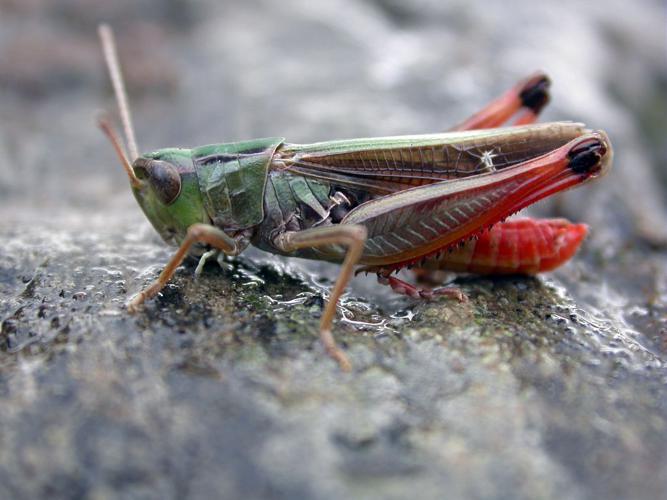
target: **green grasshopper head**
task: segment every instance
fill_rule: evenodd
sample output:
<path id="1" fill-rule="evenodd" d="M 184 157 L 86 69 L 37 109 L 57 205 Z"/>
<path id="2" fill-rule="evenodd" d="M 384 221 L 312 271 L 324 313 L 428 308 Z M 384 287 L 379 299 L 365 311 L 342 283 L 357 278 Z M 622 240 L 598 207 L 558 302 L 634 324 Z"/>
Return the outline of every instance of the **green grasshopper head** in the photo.
<path id="1" fill-rule="evenodd" d="M 185 237 L 188 227 L 195 223 L 209 222 L 203 203 L 189 150 L 185 149 L 163 149 L 137 158 L 131 166 L 138 183 L 130 178 L 134 195 L 146 216 L 154 227 L 165 241 L 172 244 L 177 244 Z"/>
<path id="2" fill-rule="evenodd" d="M 189 149 L 164 149 L 139 156 L 130 164 L 119 137 L 108 120 L 103 117 L 99 121 L 99 126 L 109 139 L 117 154 L 127 174 L 135 197 L 146 216 L 163 239 L 168 243 L 178 245 L 185 237 L 189 226 L 196 223 L 210 223 L 202 198 Z"/>

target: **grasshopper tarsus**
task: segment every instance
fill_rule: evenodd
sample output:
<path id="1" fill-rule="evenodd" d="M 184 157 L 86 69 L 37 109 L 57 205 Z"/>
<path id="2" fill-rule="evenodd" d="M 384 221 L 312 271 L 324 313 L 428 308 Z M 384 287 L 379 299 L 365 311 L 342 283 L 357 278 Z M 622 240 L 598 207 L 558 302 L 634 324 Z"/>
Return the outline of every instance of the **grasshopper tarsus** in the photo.
<path id="1" fill-rule="evenodd" d="M 127 310 L 130 314 L 136 314 L 142 310 L 145 299 L 144 294 L 140 292 L 131 299 L 126 306 Z"/>
<path id="2" fill-rule="evenodd" d="M 326 350 L 327 354 L 337 362 L 341 370 L 348 373 L 352 371 L 353 367 L 347 355 L 339 348 L 330 329 L 325 329 L 320 331 L 320 339 Z"/>
<path id="3" fill-rule="evenodd" d="M 457 300 L 460 303 L 464 303 L 469 301 L 468 296 L 459 288 L 455 286 L 451 285 L 450 286 L 440 287 L 434 289 L 429 292 L 434 296 L 443 296 Z"/>

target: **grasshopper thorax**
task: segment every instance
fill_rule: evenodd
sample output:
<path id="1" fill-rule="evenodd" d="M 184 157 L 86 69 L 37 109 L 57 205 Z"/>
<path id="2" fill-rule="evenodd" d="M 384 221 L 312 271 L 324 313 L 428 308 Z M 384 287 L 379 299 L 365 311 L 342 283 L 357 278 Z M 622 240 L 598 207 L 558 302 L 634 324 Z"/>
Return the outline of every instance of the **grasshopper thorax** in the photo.
<path id="1" fill-rule="evenodd" d="M 145 215 L 164 240 L 171 244 L 178 244 L 185 237 L 187 230 L 192 224 L 210 222 L 204 206 L 196 174 L 192 162 L 189 149 L 162 149 L 139 157 L 132 163 L 132 168 L 140 183 L 133 185 L 133 192 Z"/>

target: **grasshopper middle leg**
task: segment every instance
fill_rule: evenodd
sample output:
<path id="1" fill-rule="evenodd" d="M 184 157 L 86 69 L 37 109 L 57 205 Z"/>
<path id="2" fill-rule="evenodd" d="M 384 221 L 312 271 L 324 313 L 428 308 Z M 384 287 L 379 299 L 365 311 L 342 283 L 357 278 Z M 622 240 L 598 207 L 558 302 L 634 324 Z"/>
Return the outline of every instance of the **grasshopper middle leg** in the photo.
<path id="1" fill-rule="evenodd" d="M 278 235 L 275 240 L 276 247 L 285 252 L 292 252 L 299 249 L 331 245 L 343 245 L 348 248 L 337 280 L 322 315 L 320 325 L 320 338 L 330 356 L 336 360 L 344 371 L 351 371 L 351 365 L 346 355 L 337 345 L 331 331 L 333 319 L 335 314 L 338 301 L 353 274 L 354 267 L 358 262 L 362 254 L 367 236 L 367 229 L 361 225 L 352 224 L 308 229 L 303 231 L 285 232 Z"/>

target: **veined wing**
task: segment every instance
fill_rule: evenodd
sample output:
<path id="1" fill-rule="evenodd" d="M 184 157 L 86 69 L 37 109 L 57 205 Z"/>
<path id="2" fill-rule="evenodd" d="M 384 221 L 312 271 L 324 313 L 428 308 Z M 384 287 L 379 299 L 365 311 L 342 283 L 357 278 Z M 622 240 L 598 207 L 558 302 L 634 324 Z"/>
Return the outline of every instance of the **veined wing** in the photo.
<path id="1" fill-rule="evenodd" d="M 536 125 L 443 133 L 438 134 L 330 141 L 305 145 L 283 144 L 276 153 L 272 162 L 272 168 L 286 170 L 297 174 L 380 195 L 401 191 L 408 188 L 442 181 L 456 179 L 503 169 L 543 155 L 563 145 L 587 131 L 582 124 L 569 122 L 556 122 Z"/>

